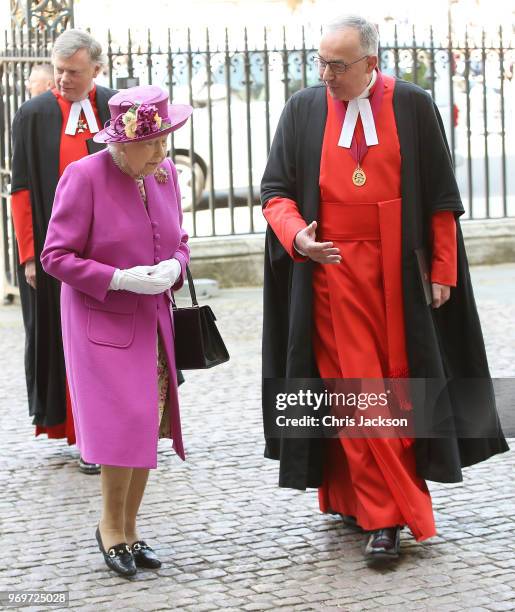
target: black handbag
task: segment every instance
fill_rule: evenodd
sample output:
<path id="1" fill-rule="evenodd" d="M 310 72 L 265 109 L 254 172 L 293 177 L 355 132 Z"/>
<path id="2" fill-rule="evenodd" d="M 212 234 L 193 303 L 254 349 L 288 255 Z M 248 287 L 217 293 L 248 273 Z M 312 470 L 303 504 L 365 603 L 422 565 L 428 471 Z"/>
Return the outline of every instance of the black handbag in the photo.
<path id="1" fill-rule="evenodd" d="M 215 323 L 216 318 L 209 305 L 199 306 L 191 273 L 188 266 L 186 267 L 187 279 L 192 303 L 191 307 L 177 307 L 173 295 L 171 303 L 175 330 L 175 347 L 176 367 L 181 370 L 210 368 L 225 362 L 229 360 L 229 354 Z"/>

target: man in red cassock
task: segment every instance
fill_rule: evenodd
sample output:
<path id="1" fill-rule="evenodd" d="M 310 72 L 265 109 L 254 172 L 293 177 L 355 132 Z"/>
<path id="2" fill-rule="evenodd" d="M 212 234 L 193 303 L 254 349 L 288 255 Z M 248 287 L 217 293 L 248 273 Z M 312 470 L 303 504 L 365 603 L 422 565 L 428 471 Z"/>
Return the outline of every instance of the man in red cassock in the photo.
<path id="1" fill-rule="evenodd" d="M 277 408 L 266 388 L 267 379 L 316 377 L 330 379 L 480 378 L 490 381 L 483 340 L 475 306 L 458 217 L 464 212 L 456 184 L 440 116 L 428 93 L 416 86 L 381 73 L 378 67 L 378 34 L 375 26 L 357 15 L 338 19 L 326 28 L 315 60 L 323 84 L 300 91 L 289 100 L 279 122 L 262 183 L 263 212 L 268 223 L 265 262 L 263 345 L 263 409 L 266 443 L 265 456 L 280 460 L 280 486 L 296 488 L 318 487 L 320 511 L 341 515 L 345 523 L 366 531 L 365 559 L 398 558 L 400 550 L 400 529 L 407 525 L 418 542 L 436 535 L 431 498 L 425 479 L 447 482 L 461 481 L 461 468 L 508 449 L 497 418 L 494 398 L 488 384 L 481 416 L 493 423 L 483 440 L 457 436 L 424 440 L 412 437 L 288 437 L 278 435 L 274 423 Z M 424 250 L 430 263 L 430 306 L 423 297 L 416 251 Z M 465 400 L 456 391 L 449 401 L 448 410 L 454 414 Z"/>
<path id="2" fill-rule="evenodd" d="M 40 259 L 58 181 L 68 164 L 102 148 L 92 142 L 92 136 L 101 129 L 109 118 L 108 101 L 115 91 L 95 85 L 94 79 L 106 61 L 100 44 L 87 33 L 79 30 L 67 30 L 56 39 L 52 53 L 55 81 L 54 88 L 25 102 L 18 110 L 13 121 L 12 198 L 12 216 L 18 245 L 19 259 L 18 277 L 26 336 L 25 365 L 30 415 L 36 428 L 35 435 L 45 434 L 50 438 L 66 438 L 70 445 L 75 444 L 75 432 L 66 378 L 60 328 L 59 283 L 41 269 Z M 86 463 L 80 457 L 78 469 L 87 474 L 99 473 L 100 465 Z"/>

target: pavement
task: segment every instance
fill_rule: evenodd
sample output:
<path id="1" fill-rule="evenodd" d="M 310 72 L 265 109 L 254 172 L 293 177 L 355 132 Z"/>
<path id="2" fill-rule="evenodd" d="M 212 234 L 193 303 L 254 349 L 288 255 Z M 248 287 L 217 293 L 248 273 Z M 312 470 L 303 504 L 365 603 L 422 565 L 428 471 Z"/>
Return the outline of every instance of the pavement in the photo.
<path id="1" fill-rule="evenodd" d="M 315 491 L 301 492 L 277 488 L 277 463 L 264 459 L 260 409 L 260 375 L 261 289 L 224 290 L 209 300 L 231 354 L 231 361 L 212 370 L 189 372 L 180 393 L 187 461 L 182 463 L 171 451 L 169 440 L 159 442 L 159 468 L 152 471 L 141 511 L 140 535 L 155 548 L 164 563 L 159 571 L 143 570 L 130 582 L 108 572 L 93 536 L 100 510 L 99 478 L 77 472 L 77 449 L 61 441 L 34 438 L 27 412 L 23 368 L 23 332 L 20 309 L 17 305 L 0 307 L 1 358 L 0 381 L 0 525 L 2 553 L 0 590 L 68 590 L 70 610 L 176 610 L 192 612 L 274 610 L 402 610 L 458 611 L 515 610 L 515 450 L 465 470 L 463 484 L 430 484 L 439 536 L 418 544 L 405 529 L 402 533 L 402 557 L 395 566 L 377 569 L 367 567 L 362 558 L 363 535 L 346 529 L 337 517 L 320 514 Z M 472 272 L 493 376 L 515 377 L 515 265 L 474 268 Z M 51 609 L 38 604 L 28 610 Z"/>

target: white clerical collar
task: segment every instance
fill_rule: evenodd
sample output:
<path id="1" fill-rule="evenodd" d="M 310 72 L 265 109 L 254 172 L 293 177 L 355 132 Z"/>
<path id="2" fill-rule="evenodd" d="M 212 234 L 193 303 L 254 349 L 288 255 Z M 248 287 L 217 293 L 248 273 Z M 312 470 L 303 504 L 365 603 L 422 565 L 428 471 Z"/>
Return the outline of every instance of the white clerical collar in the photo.
<path id="1" fill-rule="evenodd" d="M 65 134 L 71 135 L 75 135 L 82 109 L 84 112 L 90 133 L 95 133 L 99 131 L 98 125 L 96 119 L 89 97 L 86 97 L 84 100 L 73 102 L 70 109 L 70 113 L 65 131 Z"/>
<path id="2" fill-rule="evenodd" d="M 372 73 L 372 75 L 371 80 L 369 84 L 358 97 L 359 98 L 368 98 L 370 95 L 370 91 L 374 85 L 377 79 L 377 72 L 375 68 Z"/>
<path id="3" fill-rule="evenodd" d="M 358 117 L 358 115 L 361 115 L 365 138 L 367 146 L 378 145 L 378 139 L 373 115 L 369 100 L 370 91 L 377 79 L 377 71 L 374 69 L 369 85 L 365 88 L 359 96 L 349 101 L 339 140 L 337 145 L 346 148 L 350 149 Z"/>

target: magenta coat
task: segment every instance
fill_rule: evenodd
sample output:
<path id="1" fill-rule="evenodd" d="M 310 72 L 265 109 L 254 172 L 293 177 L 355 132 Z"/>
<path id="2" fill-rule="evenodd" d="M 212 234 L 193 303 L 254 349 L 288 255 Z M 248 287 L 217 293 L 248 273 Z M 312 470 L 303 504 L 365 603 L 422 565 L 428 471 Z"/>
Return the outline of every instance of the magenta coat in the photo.
<path id="1" fill-rule="evenodd" d="M 61 281 L 61 316 L 64 354 L 73 410 L 77 443 L 83 458 L 87 462 L 126 467 L 153 468 L 157 466 L 158 419 L 157 332 L 159 326 L 170 372 L 170 433 L 176 453 L 184 460 L 176 380 L 173 321 L 168 295 L 140 295 L 126 291 L 110 291 L 109 287 L 115 268 L 124 269 L 139 265 L 149 265 L 174 257 L 181 263 L 182 275 L 172 290 L 180 288 L 189 259 L 188 236 L 182 228 L 182 215 L 176 169 L 168 158 L 161 165 L 168 173 L 167 183 L 158 183 L 152 174 L 144 179 L 147 196 L 148 213 L 141 198 L 136 182 L 115 165 L 109 152 L 105 150 L 70 164 L 66 169 L 58 185 L 41 261 L 45 271 Z"/>

